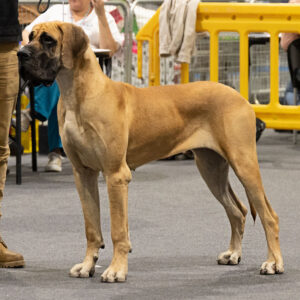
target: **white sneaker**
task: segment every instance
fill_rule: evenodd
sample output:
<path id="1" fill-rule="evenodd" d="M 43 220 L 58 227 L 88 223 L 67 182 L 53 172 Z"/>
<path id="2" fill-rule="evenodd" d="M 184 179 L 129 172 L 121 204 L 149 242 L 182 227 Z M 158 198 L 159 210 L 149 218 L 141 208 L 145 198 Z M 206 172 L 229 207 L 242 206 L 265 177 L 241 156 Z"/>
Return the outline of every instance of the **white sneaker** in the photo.
<path id="1" fill-rule="evenodd" d="M 23 132 L 27 132 L 28 129 L 31 121 L 32 121 L 32 119 L 30 115 L 30 111 L 26 110 L 22 110 L 21 113 L 21 131 Z M 11 121 L 12 124 L 15 128 L 16 126 L 16 120 L 14 117 Z"/>
<path id="2" fill-rule="evenodd" d="M 61 172 L 62 170 L 62 159 L 63 159 L 61 155 L 55 152 L 50 152 L 48 155 L 49 160 L 47 165 L 45 167 L 45 171 L 48 172 Z"/>

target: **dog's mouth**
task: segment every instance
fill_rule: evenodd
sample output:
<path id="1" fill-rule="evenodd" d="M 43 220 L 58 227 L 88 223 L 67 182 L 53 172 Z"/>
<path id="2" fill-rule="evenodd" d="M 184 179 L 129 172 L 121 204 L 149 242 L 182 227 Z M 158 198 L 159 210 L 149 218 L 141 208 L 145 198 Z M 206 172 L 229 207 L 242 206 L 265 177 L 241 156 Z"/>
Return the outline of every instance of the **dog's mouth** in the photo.
<path id="1" fill-rule="evenodd" d="M 36 85 L 43 84 L 44 86 L 48 86 L 47 87 L 52 85 L 54 83 L 55 79 L 46 79 L 48 80 L 45 80 L 35 81 L 31 83 L 35 86 L 36 83 Z"/>
<path id="2" fill-rule="evenodd" d="M 51 86 L 54 82 L 54 80 L 50 81 L 49 81 L 45 80 L 47 81 L 43 81 L 40 83 L 46 86 Z"/>
<path id="3" fill-rule="evenodd" d="M 37 86 L 42 84 L 46 86 L 50 86 L 54 83 L 55 79 L 55 77 L 51 78 L 40 76 L 37 75 L 27 70 L 22 66 L 20 69 L 20 76 L 26 81 L 27 81 L 33 85 L 33 86 Z"/>

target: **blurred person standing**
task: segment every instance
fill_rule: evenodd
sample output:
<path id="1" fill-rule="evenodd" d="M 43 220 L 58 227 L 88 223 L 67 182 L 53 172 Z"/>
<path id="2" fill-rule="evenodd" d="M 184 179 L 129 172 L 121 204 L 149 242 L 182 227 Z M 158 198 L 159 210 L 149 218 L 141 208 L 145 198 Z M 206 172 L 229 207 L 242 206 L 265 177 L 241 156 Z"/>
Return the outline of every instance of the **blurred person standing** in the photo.
<path id="1" fill-rule="evenodd" d="M 281 33 L 281 37 L 280 44 L 283 50 L 287 51 L 290 44 L 295 40 L 299 38 L 300 38 L 300 34 L 291 32 L 287 32 L 285 33 Z M 284 99 L 284 105 L 295 105 L 294 102 L 294 95 L 292 81 L 290 80 L 287 85 L 285 92 Z M 290 0 L 289 3 L 293 4 L 300 3 L 300 0 Z M 298 96 L 297 105 L 300 105 L 300 94 L 298 91 Z"/>
<path id="2" fill-rule="evenodd" d="M 58 4 L 52 6 L 44 13 L 39 16 L 23 30 L 22 34 L 23 40 L 22 44 L 27 44 L 29 41 L 29 35 L 35 25 L 43 22 L 54 21 L 62 21 L 72 23 L 82 28 L 89 38 L 90 44 L 93 49 L 98 48 L 110 49 L 111 56 L 123 45 L 123 38 L 119 31 L 114 19 L 105 9 L 104 4 L 104 0 L 69 0 L 67 5 Z M 48 143 L 49 147 L 48 162 L 45 168 L 46 172 L 62 172 L 62 155 L 63 153 L 62 144 L 59 133 L 57 115 L 57 105 L 60 95 L 58 86 L 55 81 L 49 88 L 42 85 L 35 87 L 34 91 L 35 99 L 35 117 L 42 122 L 48 120 Z M 31 120 L 31 116 L 30 107 L 26 110 L 22 111 L 21 120 L 21 125 L 22 131 L 27 131 Z"/>
<path id="3" fill-rule="evenodd" d="M 17 53 L 21 36 L 20 26 L 18 20 L 18 0 L 11 0 L 7 1 L 1 0 L 0 3 L 0 83 L 0 204 L 3 197 L 3 192 L 6 179 L 7 163 L 10 152 L 8 144 L 8 140 L 10 124 L 18 93 L 19 85 L 19 78 Z M 22 255 L 8 250 L 6 245 L 0 235 L 0 267 L 23 267 L 25 263 Z"/>

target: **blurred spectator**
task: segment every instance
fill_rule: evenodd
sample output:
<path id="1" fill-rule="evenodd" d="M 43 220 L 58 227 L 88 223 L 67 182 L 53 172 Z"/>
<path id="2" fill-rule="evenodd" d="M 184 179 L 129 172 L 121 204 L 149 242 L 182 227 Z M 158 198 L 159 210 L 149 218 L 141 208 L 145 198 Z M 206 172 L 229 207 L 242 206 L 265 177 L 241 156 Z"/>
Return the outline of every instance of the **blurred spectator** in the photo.
<path id="1" fill-rule="evenodd" d="M 7 161 L 10 153 L 8 143 L 9 129 L 12 115 L 18 94 L 19 84 L 18 62 L 17 53 L 19 47 L 20 35 L 20 28 L 18 20 L 18 0 L 11 0 L 9 1 L 1 1 L 0 4 L 0 84 L 0 202 L 1 202 L 6 179 L 7 165 Z M 22 255 L 8 250 L 6 245 L 0 235 L 0 267 L 23 267 L 25 263 Z"/>
<path id="2" fill-rule="evenodd" d="M 283 48 L 286 52 L 288 48 L 290 44 L 290 43 L 299 38 L 300 38 L 300 35 L 297 33 L 282 33 L 281 35 L 281 39 L 280 44 L 282 48 Z M 293 82 L 289 81 L 286 88 L 283 103 L 281 104 L 288 105 L 295 105 L 294 102 L 294 96 L 292 83 Z M 300 3 L 300 0 L 290 0 L 289 3 Z M 297 105 L 300 105 L 300 93 L 298 93 L 298 96 Z"/>
<path id="3" fill-rule="evenodd" d="M 123 38 L 119 31 L 114 19 L 109 13 L 105 11 L 103 0 L 69 0 L 69 5 L 54 5 L 41 15 L 25 28 L 22 34 L 24 44 L 28 43 L 28 38 L 33 26 L 39 23 L 50 21 L 63 21 L 75 24 L 81 27 L 89 37 L 92 48 L 100 48 L 111 49 L 111 56 L 116 52 L 123 43 Z M 35 88 L 35 106 L 36 118 L 41 121 L 48 120 L 48 143 L 50 152 L 48 156 L 49 160 L 44 171 L 60 172 L 62 169 L 62 144 L 59 134 L 57 116 L 57 105 L 60 94 L 56 81 L 51 87 L 46 87 L 42 85 Z M 23 131 L 27 131 L 31 120 L 30 113 L 30 109 L 22 111 L 22 117 L 21 126 Z"/>

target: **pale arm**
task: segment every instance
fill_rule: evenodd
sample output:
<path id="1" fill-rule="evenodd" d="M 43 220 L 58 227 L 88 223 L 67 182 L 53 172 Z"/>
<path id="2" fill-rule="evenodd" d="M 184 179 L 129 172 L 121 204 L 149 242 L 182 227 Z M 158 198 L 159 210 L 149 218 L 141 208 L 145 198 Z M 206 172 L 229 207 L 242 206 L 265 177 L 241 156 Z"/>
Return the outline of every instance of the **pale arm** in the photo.
<path id="1" fill-rule="evenodd" d="M 93 6 L 98 17 L 99 29 L 99 48 L 111 49 L 111 56 L 118 50 L 119 46 L 119 45 L 115 40 L 110 30 L 108 22 L 105 13 L 104 4 L 103 0 L 91 0 Z"/>
<path id="2" fill-rule="evenodd" d="M 286 51 L 287 51 L 288 47 L 292 41 L 299 38 L 300 36 L 299 34 L 295 33 L 291 33 L 287 32 L 289 33 L 282 33 L 281 35 L 281 39 L 280 44 L 282 48 Z M 300 0 L 290 0 L 289 3 L 300 3 Z"/>

